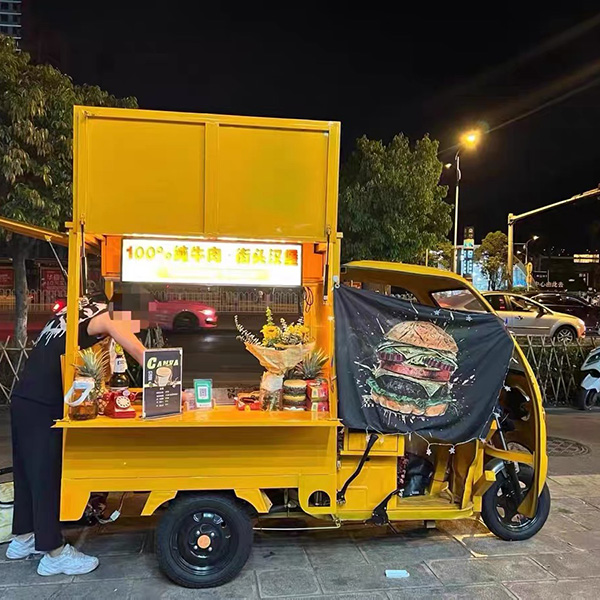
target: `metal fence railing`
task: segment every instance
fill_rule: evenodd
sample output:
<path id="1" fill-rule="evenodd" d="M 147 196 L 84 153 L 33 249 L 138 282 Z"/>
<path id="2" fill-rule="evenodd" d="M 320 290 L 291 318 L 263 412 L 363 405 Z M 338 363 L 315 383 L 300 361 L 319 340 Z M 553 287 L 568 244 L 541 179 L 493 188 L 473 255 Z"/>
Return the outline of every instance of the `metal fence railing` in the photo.
<path id="1" fill-rule="evenodd" d="M 28 290 L 28 312 L 33 313 L 43 313 L 50 312 L 54 303 L 60 298 L 65 298 L 65 292 L 61 290 Z M 16 306 L 14 290 L 10 289 L 0 289 L 0 312 L 14 313 Z"/>
<path id="2" fill-rule="evenodd" d="M 8 404 L 14 388 L 18 380 L 22 368 L 33 346 L 33 339 L 27 341 L 27 345 L 18 344 L 13 338 L 9 337 L 4 341 L 0 341 L 0 405 Z M 165 343 L 161 329 L 157 327 L 148 329 L 142 341 L 147 348 L 159 348 L 164 347 Z M 137 367 L 129 371 L 133 384 L 138 387 L 141 387 L 142 381 L 142 375 L 141 368 Z"/>
<path id="3" fill-rule="evenodd" d="M 294 290 L 276 290 L 269 292 L 264 292 L 257 290 L 240 291 L 223 288 L 192 290 L 188 289 L 179 290 L 171 289 L 157 292 L 157 299 L 162 301 L 177 300 L 182 300 L 202 302 L 216 309 L 217 313 L 263 313 L 269 306 L 274 313 L 287 314 L 295 314 L 298 310 L 301 299 L 301 292 Z"/>
<path id="4" fill-rule="evenodd" d="M 591 350 L 600 345 L 600 338 L 596 337 L 585 338 L 568 345 L 554 341 L 550 337 L 540 336 L 519 336 L 517 340 L 532 368 L 538 381 L 543 397 L 545 406 L 563 406 L 573 404 L 577 393 L 581 377 L 580 372 L 581 365 Z M 18 344 L 13 338 L 9 337 L 0 343 L 0 404 L 8 402 L 22 366 L 32 346 L 32 340 L 24 346 Z M 150 330 L 147 337 L 144 341 L 148 347 L 160 347 L 163 342 L 159 330 Z"/>
<path id="5" fill-rule="evenodd" d="M 25 346 L 10 337 L 4 341 L 0 341 L 0 404 L 4 404 L 8 403 L 14 387 L 18 380 L 20 371 L 32 347 L 32 341 L 28 341 Z"/>
<path id="6" fill-rule="evenodd" d="M 177 300 L 201 302 L 215 308 L 216 312 L 227 313 L 262 313 L 269 306 L 274 313 L 287 314 L 293 314 L 297 312 L 302 295 L 301 291 L 284 289 L 267 292 L 256 290 L 243 291 L 224 288 L 201 289 L 193 290 L 189 288 L 180 290 L 171 288 L 167 290 L 162 290 L 156 293 L 157 299 L 162 301 Z M 29 290 L 28 295 L 28 313 L 49 313 L 57 299 L 65 298 L 65 292 L 58 290 Z M 15 298 L 13 289 L 0 289 L 0 313 L 15 313 Z"/>
<path id="7" fill-rule="evenodd" d="M 591 350 L 600 345 L 600 338 L 592 337 L 581 339 L 569 344 L 564 344 L 546 336 L 519 336 L 517 340 L 523 351 L 535 374 L 546 406 L 561 406 L 572 405 L 576 397 L 581 378 L 580 367 Z"/>

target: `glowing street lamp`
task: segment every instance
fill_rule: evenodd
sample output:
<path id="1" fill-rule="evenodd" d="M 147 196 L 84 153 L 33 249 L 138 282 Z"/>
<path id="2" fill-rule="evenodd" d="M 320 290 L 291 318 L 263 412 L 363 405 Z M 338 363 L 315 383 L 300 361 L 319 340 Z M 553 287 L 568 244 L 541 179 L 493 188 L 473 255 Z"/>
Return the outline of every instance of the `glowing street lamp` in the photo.
<path id="1" fill-rule="evenodd" d="M 461 139 L 460 137 L 461 146 L 469 148 L 475 148 L 479 143 L 482 137 L 482 133 L 480 129 L 473 129 L 462 134 Z"/>
<path id="2" fill-rule="evenodd" d="M 463 148 L 470 150 L 474 150 L 480 142 L 483 133 L 481 129 L 473 129 L 465 132 L 460 136 L 457 151 L 454 159 L 456 171 L 455 198 L 454 233 L 454 244 L 453 271 L 458 274 L 458 220 L 459 198 L 459 184 L 461 176 L 460 167 L 460 153 Z M 453 164 L 447 163 L 444 167 L 450 168 Z"/>

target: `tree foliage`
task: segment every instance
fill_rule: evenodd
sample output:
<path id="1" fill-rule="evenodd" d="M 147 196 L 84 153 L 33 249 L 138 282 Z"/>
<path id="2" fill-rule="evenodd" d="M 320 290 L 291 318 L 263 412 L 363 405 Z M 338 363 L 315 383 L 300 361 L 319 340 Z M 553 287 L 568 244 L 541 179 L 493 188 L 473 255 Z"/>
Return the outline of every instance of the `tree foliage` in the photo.
<path id="1" fill-rule="evenodd" d="M 135 98 L 118 99 L 95 86 L 76 86 L 68 76 L 50 66 L 31 64 L 28 54 L 18 51 L 12 38 L 0 35 L 0 215 L 32 224 L 58 230 L 71 215 L 72 199 L 72 143 L 73 109 L 74 104 L 106 106 L 138 107 Z M 27 241 L 17 236 L 8 235 L 15 271 L 15 291 L 17 303 L 17 318 L 16 337 L 23 341 L 26 336 L 26 283 L 24 263 L 29 247 Z"/>
<path id="2" fill-rule="evenodd" d="M 409 139 L 400 133 L 388 144 L 362 136 L 357 141 L 356 148 L 346 164 L 342 167 L 340 179 L 340 228 L 344 234 L 342 249 L 344 260 L 372 259 L 411 262 L 422 262 L 426 249 L 436 247 L 447 235 L 451 226 L 451 207 L 443 201 L 448 189 L 438 184 L 443 166 L 437 157 L 438 143 L 426 136 L 411 147 Z"/>
<path id="3" fill-rule="evenodd" d="M 498 290 L 505 284 L 509 282 L 507 262 L 508 260 L 508 242 L 507 235 L 500 231 L 488 233 L 475 253 L 475 260 L 480 262 L 482 273 L 488 280 L 489 289 L 494 290 Z"/>
<path id="4" fill-rule="evenodd" d="M 433 247 L 429 249 L 429 256 L 427 262 L 429 266 L 448 270 L 452 270 L 454 249 L 454 245 L 446 238 L 441 238 Z M 421 264 L 425 264 L 424 257 L 423 260 Z"/>

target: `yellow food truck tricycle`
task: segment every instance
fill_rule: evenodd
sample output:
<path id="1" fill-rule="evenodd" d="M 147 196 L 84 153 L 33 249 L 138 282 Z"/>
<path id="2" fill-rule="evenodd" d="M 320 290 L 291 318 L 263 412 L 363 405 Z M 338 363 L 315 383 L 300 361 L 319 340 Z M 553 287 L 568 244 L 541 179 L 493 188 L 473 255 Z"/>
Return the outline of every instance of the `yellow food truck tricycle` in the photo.
<path id="1" fill-rule="evenodd" d="M 348 522 L 384 525 L 394 521 L 481 518 L 493 533 L 505 540 L 525 540 L 541 529 L 549 513 L 545 423 L 540 393 L 531 368 L 516 344 L 480 435 L 463 443 L 436 443 L 435 436 L 354 427 L 343 422 L 345 397 L 338 382 L 351 366 L 336 358 L 335 340 L 340 323 L 333 303 L 339 286 L 425 311 L 447 311 L 448 318 L 496 318 L 489 304 L 466 280 L 450 272 L 419 266 L 368 261 L 340 265 L 341 234 L 337 230 L 337 213 L 340 124 L 335 122 L 222 116 L 76 106 L 74 117 L 74 219 L 68 226 L 69 261 L 65 391 L 71 387 L 78 355 L 77 300 L 85 290 L 85 253 L 100 252 L 102 273 L 108 287 L 126 282 L 251 286 L 265 291 L 278 286 L 297 287 L 302 293 L 302 332 L 310 341 L 297 360 L 318 349 L 328 357 L 321 376 L 328 394 L 327 402 L 315 402 L 316 410 L 240 410 L 234 405 L 187 411 L 157 419 L 145 418 L 117 419 L 105 415 L 89 420 L 62 419 L 56 425 L 64 430 L 61 506 L 61 520 L 80 520 L 92 492 L 146 493 L 141 516 L 161 514 L 156 537 L 156 553 L 161 570 L 179 585 L 201 588 L 220 585 L 236 576 L 249 558 L 256 521 L 269 518 L 269 527 L 290 516 L 323 520 L 322 526 L 338 527 Z M 445 418 L 439 409 L 390 404 L 389 400 L 375 407 L 404 425 Z M 419 384 L 425 371 L 438 378 L 427 390 L 451 383 L 443 364 L 424 361 L 405 373 L 407 381 Z M 412 494 L 403 493 L 408 484 L 407 461 L 412 455 L 428 465 L 411 484 Z M 362 408 L 373 408 L 374 390 Z M 272 376 L 270 392 L 280 392 Z M 392 298 L 400 292 L 406 300 Z"/>

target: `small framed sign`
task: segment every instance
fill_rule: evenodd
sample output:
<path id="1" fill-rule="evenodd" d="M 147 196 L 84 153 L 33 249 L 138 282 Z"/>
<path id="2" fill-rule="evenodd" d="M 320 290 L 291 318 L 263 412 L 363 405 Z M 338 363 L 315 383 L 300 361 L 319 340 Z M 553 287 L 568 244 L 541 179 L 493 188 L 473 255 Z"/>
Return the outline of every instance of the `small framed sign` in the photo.
<path id="1" fill-rule="evenodd" d="M 198 408 L 212 408 L 212 379 L 194 379 L 194 387 L 196 406 Z"/>
<path id="2" fill-rule="evenodd" d="M 144 353 L 143 378 L 142 417 L 148 418 L 179 414 L 182 409 L 182 348 L 162 348 L 160 349 L 147 349 Z"/>

